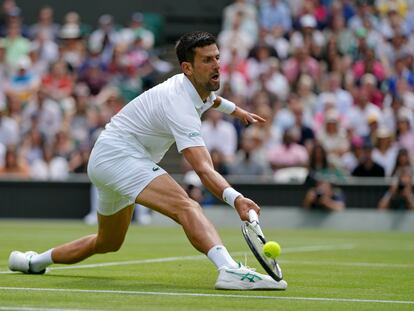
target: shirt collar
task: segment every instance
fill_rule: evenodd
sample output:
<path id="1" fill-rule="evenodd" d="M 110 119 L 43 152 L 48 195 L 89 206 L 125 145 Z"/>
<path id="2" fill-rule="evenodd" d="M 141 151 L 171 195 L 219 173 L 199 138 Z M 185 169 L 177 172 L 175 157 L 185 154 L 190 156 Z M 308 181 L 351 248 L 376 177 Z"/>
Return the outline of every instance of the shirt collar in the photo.
<path id="1" fill-rule="evenodd" d="M 183 77 L 184 85 L 185 89 L 188 91 L 191 98 L 196 108 L 197 109 L 201 109 L 204 105 L 208 103 L 210 107 L 211 106 L 216 98 L 216 96 L 213 91 L 210 94 L 206 101 L 207 102 L 203 102 L 197 91 L 194 86 L 191 82 L 185 75 L 186 74 L 182 74 L 184 78 Z"/>

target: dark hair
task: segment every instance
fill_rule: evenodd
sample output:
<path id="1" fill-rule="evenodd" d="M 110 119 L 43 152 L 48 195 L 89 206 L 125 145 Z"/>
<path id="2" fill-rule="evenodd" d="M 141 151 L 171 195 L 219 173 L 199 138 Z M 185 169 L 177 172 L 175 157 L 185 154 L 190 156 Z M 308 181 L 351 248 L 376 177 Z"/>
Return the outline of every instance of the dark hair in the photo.
<path id="1" fill-rule="evenodd" d="M 177 57 L 180 64 L 183 62 L 194 62 L 194 49 L 198 47 L 202 47 L 207 46 L 212 44 L 216 44 L 216 38 L 211 34 L 207 32 L 199 31 L 191 32 L 185 34 L 178 40 L 175 48 Z"/>

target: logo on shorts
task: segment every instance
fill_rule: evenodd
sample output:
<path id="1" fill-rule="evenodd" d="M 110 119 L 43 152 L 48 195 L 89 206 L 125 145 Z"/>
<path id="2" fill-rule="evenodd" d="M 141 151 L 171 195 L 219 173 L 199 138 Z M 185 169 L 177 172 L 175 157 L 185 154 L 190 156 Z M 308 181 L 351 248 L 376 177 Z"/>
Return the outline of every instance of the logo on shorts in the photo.
<path id="1" fill-rule="evenodd" d="M 161 168 L 156 166 L 151 169 L 154 171 L 154 172 L 159 170 Z"/>
<path id="2" fill-rule="evenodd" d="M 192 132 L 188 134 L 188 137 L 191 138 L 195 137 L 200 136 L 200 133 L 198 132 Z"/>

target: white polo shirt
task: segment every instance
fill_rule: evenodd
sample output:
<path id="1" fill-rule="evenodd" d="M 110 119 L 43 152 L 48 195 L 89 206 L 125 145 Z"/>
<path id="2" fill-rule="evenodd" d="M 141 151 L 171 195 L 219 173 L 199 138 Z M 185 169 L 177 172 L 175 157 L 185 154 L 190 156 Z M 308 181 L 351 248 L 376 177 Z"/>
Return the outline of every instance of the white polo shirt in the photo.
<path id="1" fill-rule="evenodd" d="M 166 81 L 150 89 L 131 101 L 117 114 L 109 122 L 99 139 L 109 139 L 124 150 L 134 156 L 147 156 L 157 163 L 161 160 L 172 144 L 176 141 L 178 152 L 189 147 L 205 146 L 201 133 L 201 115 L 213 105 L 216 95 L 212 92 L 204 103 L 189 79 L 183 74 L 177 74 Z"/>

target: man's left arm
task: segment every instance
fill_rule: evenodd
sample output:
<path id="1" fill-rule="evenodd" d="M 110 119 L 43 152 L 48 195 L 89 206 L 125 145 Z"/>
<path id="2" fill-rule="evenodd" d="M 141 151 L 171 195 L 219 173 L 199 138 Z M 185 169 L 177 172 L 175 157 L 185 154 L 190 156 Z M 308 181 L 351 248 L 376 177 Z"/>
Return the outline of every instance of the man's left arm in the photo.
<path id="1" fill-rule="evenodd" d="M 266 120 L 258 115 L 249 112 L 239 107 L 232 102 L 228 100 L 218 96 L 214 101 L 214 103 L 212 107 L 226 114 L 231 115 L 241 120 L 245 125 L 260 122 L 266 122 Z"/>

